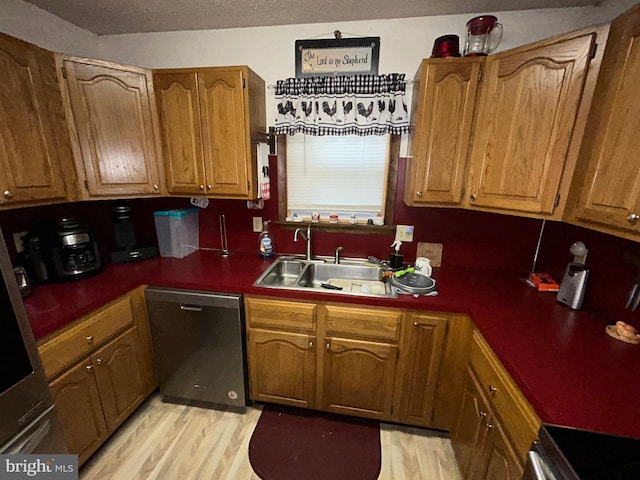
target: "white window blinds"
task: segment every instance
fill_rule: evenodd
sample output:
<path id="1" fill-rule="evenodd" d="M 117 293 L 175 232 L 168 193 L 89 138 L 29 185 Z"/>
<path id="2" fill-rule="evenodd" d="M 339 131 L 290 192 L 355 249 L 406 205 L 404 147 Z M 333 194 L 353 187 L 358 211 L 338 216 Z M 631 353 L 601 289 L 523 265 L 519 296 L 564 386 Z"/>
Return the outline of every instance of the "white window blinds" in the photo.
<path id="1" fill-rule="evenodd" d="M 322 219 L 331 213 L 338 213 L 342 219 L 354 212 L 359 218 L 370 218 L 380 212 L 384 212 L 385 192 L 389 151 L 389 136 L 312 136 L 300 134 L 287 137 L 287 203 L 289 215 L 296 213 L 307 217 L 308 212 L 319 211 Z"/>

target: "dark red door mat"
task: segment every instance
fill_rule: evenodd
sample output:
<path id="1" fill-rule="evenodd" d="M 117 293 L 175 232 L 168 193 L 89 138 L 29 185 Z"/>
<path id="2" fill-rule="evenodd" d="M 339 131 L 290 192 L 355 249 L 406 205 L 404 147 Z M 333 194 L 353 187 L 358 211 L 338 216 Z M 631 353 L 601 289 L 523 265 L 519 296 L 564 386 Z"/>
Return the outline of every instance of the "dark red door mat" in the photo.
<path id="1" fill-rule="evenodd" d="M 377 480 L 381 467 L 381 454 L 379 421 L 348 417 L 283 406 L 265 405 L 262 413 L 252 435 L 249 446 L 249 459 L 254 471 L 262 480 Z"/>

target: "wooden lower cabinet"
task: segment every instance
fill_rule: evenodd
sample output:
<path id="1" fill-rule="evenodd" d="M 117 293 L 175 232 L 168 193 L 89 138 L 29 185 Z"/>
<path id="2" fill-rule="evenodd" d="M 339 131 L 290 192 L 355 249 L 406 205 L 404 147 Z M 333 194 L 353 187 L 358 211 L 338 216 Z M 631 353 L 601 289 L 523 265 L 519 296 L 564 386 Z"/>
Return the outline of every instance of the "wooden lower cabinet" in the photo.
<path id="1" fill-rule="evenodd" d="M 323 354 L 322 391 L 322 410 L 334 412 L 382 419 L 392 417 L 393 391 L 398 353 L 398 347 L 392 344 L 340 338 L 326 338 Z"/>
<path id="2" fill-rule="evenodd" d="M 307 334 L 255 329 L 251 329 L 248 338 L 248 351 L 251 392 L 251 398 L 257 401 L 273 402 L 307 408 L 313 408 L 315 400 L 315 337 Z"/>
<path id="3" fill-rule="evenodd" d="M 63 434 L 70 453 L 78 454 L 80 465 L 104 442 L 108 435 L 107 427 L 102 408 L 101 400 L 91 362 L 87 360 L 79 363 L 50 383 L 50 389 L 56 405 L 56 409 L 63 429 Z"/>
<path id="4" fill-rule="evenodd" d="M 507 480 L 520 480 L 524 472 L 523 464 L 515 453 L 514 448 L 508 438 L 500 421 L 490 407 L 488 402 L 484 397 L 478 380 L 472 369 L 468 368 L 466 372 L 466 380 L 459 424 L 452 439 L 459 467 L 464 478 L 470 480 L 490 480 L 494 479 Z"/>
<path id="5" fill-rule="evenodd" d="M 479 334 L 475 332 L 473 336 L 469 362 L 466 367 L 464 376 L 465 380 L 457 425 L 451 430 L 451 437 L 454 450 L 464 480 L 518 480 L 522 478 L 528 449 L 531 442 L 535 439 L 540 421 L 515 386 Z"/>
<path id="6" fill-rule="evenodd" d="M 51 392 L 59 414 L 63 433 L 70 453 L 78 455 L 81 466 L 100 446 L 131 414 L 157 386 L 151 353 L 148 322 L 144 300 L 144 291 L 141 287 L 79 320 L 70 328 L 58 335 L 54 335 L 39 346 L 39 351 L 49 379 Z M 64 351 L 68 352 L 67 364 L 60 364 L 58 359 Z M 79 348 L 83 342 L 85 347 Z"/>
<path id="7" fill-rule="evenodd" d="M 436 393 L 439 381 L 442 359 L 445 349 L 445 340 L 449 318 L 443 314 L 413 313 L 408 316 L 404 333 L 403 345 L 406 347 L 400 360 L 403 367 L 400 373 L 404 377 L 401 379 L 400 414 L 399 422 L 423 426 L 431 425 L 432 421 Z"/>
<path id="8" fill-rule="evenodd" d="M 91 360 L 96 378 L 106 422 L 110 432 L 118 427 L 142 402 L 146 398 L 142 374 L 143 370 L 138 359 L 141 347 L 138 338 L 137 328 L 134 327 L 121 335 L 91 356 Z"/>
<path id="9" fill-rule="evenodd" d="M 448 319 L 447 314 L 410 313 L 402 309 L 385 308 L 356 305 L 294 301 L 247 296 L 245 300 L 248 337 L 248 358 L 251 398 L 257 401 L 265 401 L 316 409 L 350 415 L 429 426 L 431 419 Z"/>

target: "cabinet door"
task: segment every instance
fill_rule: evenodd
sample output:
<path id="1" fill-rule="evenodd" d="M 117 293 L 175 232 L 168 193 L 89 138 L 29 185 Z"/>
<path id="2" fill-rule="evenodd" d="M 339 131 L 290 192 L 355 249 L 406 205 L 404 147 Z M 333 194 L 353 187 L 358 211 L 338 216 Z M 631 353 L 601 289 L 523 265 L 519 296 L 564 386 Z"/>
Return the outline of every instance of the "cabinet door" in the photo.
<path id="1" fill-rule="evenodd" d="M 202 146 L 201 128 L 197 84 L 197 78 L 195 73 L 156 73 L 153 77 L 153 81 L 161 124 L 161 133 L 164 149 L 166 181 L 169 193 L 178 194 L 204 194 L 206 184 Z"/>
<path id="2" fill-rule="evenodd" d="M 140 352 L 140 346 L 136 326 L 124 333 L 93 354 L 91 358 L 103 407 L 105 417 L 109 431 L 113 431 L 141 404 L 145 397 L 144 386 L 142 375 L 142 370 L 139 358 Z"/>
<path id="3" fill-rule="evenodd" d="M 640 7 L 636 6 L 627 13 L 617 18 L 612 24 L 580 155 L 588 164 L 586 176 L 578 204 L 576 215 L 579 219 L 610 226 L 630 232 L 640 233 L 640 154 L 640 99 L 637 82 L 640 77 Z"/>
<path id="4" fill-rule="evenodd" d="M 338 413 L 384 419 L 390 418 L 392 411 L 393 391 L 398 351 L 397 346 L 390 344 L 340 338 L 325 338 L 322 378 L 322 409 Z"/>
<path id="5" fill-rule="evenodd" d="M 490 56 L 486 60 L 480 94 L 479 107 L 475 120 L 475 134 L 471 157 L 471 172 L 467 194 L 469 206 L 545 214 L 553 213 L 589 63 L 592 44 L 595 40 L 595 32 L 558 40 L 551 44 L 547 42 Z"/>
<path id="6" fill-rule="evenodd" d="M 207 194 L 214 196 L 247 198 L 250 192 L 249 177 L 249 162 L 251 158 L 248 139 L 249 124 L 245 107 L 243 75 L 241 69 L 212 69 L 198 73 L 198 84 L 201 118 Z"/>
<path id="7" fill-rule="evenodd" d="M 439 316 L 413 314 L 405 331 L 405 343 L 407 352 L 401 356 L 403 379 L 400 398 L 401 402 L 400 422 L 428 426 L 431 418 L 444 343 L 447 324 L 447 319 Z"/>
<path id="8" fill-rule="evenodd" d="M 56 407 L 69 453 L 78 454 L 80 465 L 103 443 L 107 436 L 107 427 L 103 413 L 99 393 L 93 371 L 93 367 L 88 359 L 79 363 L 50 384 L 50 388 Z"/>
<path id="9" fill-rule="evenodd" d="M 485 446 L 486 452 L 486 459 L 483 465 L 485 469 L 484 474 L 478 477 L 482 480 L 519 480 L 523 479 L 524 469 L 499 422 L 494 419 L 489 425 L 490 432 L 488 433 Z"/>
<path id="10" fill-rule="evenodd" d="M 414 85 L 412 110 L 416 117 L 416 125 L 411 131 L 410 140 L 412 156 L 407 165 L 405 196 L 405 203 L 417 206 L 423 204 L 460 204 L 468 152 L 473 114 L 482 59 L 476 57 L 460 59 L 439 59 L 423 60 L 417 81 Z"/>
<path id="11" fill-rule="evenodd" d="M 265 401 L 309 408 L 314 407 L 316 373 L 315 364 L 315 337 L 310 335 L 273 331 L 250 329 L 248 336 L 248 351 L 251 399 L 258 401 Z"/>
<path id="12" fill-rule="evenodd" d="M 151 75 L 140 69 L 84 59 L 70 59 L 66 58 L 63 66 L 67 81 L 69 98 L 81 161 L 77 163 L 86 175 L 86 186 L 90 196 L 107 196 L 160 194 L 160 177 L 158 165 L 158 153 L 156 149 L 155 107 L 152 103 Z"/>
<path id="13" fill-rule="evenodd" d="M 57 82 L 54 54 L 0 34 L 0 68 L 3 84 L 0 90 L 0 189 L 0 203 L 18 203 L 48 200 L 65 199 L 66 189 L 63 179 L 62 158 L 70 158 L 71 154 L 62 107 L 61 97 Z"/>
<path id="14" fill-rule="evenodd" d="M 451 431 L 452 444 L 458 464 L 464 479 L 472 478 L 473 471 L 478 469 L 478 458 L 484 456 L 482 447 L 487 431 L 486 427 L 489 420 L 489 409 L 480 391 L 480 386 L 471 369 L 467 367 L 465 371 L 465 382 L 460 413 L 456 428 Z"/>

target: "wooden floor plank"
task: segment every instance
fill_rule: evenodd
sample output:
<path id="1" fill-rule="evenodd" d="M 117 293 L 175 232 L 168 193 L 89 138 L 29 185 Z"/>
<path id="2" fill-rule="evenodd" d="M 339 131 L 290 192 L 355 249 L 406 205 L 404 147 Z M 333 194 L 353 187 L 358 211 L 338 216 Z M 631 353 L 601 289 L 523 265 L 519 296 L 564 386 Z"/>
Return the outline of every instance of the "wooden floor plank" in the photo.
<path id="1" fill-rule="evenodd" d="M 80 480 L 194 480 L 205 479 L 228 480 L 260 480 L 251 467 L 248 457 L 248 447 L 251 435 L 260 416 L 261 407 L 249 407 L 243 415 L 234 411 L 208 409 L 195 406 L 162 402 L 160 394 L 155 394 L 144 403 L 80 470 Z M 423 429 L 382 423 L 380 435 L 382 454 L 382 464 L 379 480 L 461 480 L 449 439 L 441 433 Z"/>

